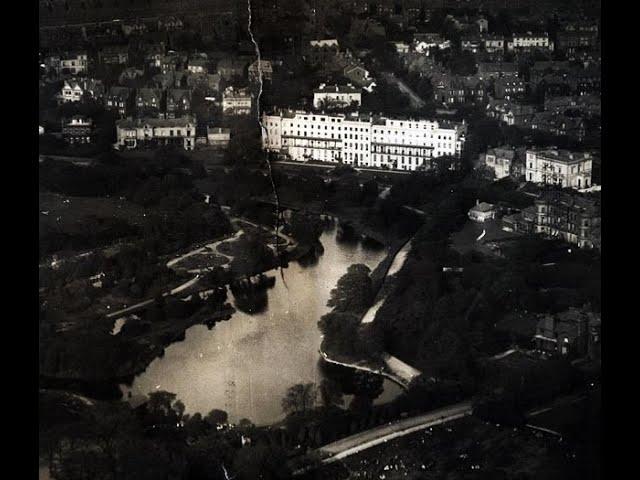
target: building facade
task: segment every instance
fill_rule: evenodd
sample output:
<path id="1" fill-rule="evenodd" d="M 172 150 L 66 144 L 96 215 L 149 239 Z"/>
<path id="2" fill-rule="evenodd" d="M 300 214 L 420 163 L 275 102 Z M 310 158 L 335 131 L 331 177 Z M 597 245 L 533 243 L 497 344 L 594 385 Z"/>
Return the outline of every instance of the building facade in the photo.
<path id="1" fill-rule="evenodd" d="M 223 93 L 222 108 L 225 115 L 248 115 L 251 113 L 252 105 L 252 93 L 246 88 L 235 89 L 232 87 L 227 87 Z"/>
<path id="2" fill-rule="evenodd" d="M 599 203 L 594 199 L 579 195 L 573 195 L 556 191 L 550 191 L 543 194 L 535 202 L 535 218 L 534 231 L 548 238 L 560 238 L 581 248 L 600 248 L 600 235 L 601 211 Z"/>
<path id="3" fill-rule="evenodd" d="M 170 119 L 144 118 L 138 119 L 127 119 L 121 120 L 116 123 L 117 142 L 114 147 L 120 150 L 127 149 L 134 149 L 148 147 L 154 147 L 162 145 L 173 145 L 180 146 L 186 150 L 193 150 L 195 146 L 196 128 L 196 121 L 194 117 L 190 116 L 180 117 L 182 118 Z"/>
<path id="4" fill-rule="evenodd" d="M 77 53 L 69 54 L 64 56 L 60 58 L 59 63 L 59 71 L 63 73 L 67 72 L 71 74 L 76 75 L 82 73 L 86 73 L 88 70 L 88 54 L 85 52 L 79 52 Z"/>
<path id="5" fill-rule="evenodd" d="M 263 149 L 283 154 L 296 161 L 316 160 L 358 166 L 407 170 L 426 169 L 431 167 L 432 159 L 443 156 L 459 157 L 465 140 L 466 124 L 444 124 L 438 121 L 393 119 L 368 117 L 359 117 L 355 114 L 351 115 L 330 115 L 296 111 L 289 111 L 271 115 L 263 114 L 263 123 L 266 129 L 266 134 L 263 138 Z"/>
<path id="6" fill-rule="evenodd" d="M 564 150 L 550 149 L 546 150 L 526 150 L 526 168 L 525 173 L 527 181 L 545 184 L 555 185 L 565 188 L 583 189 L 591 187 L 592 163 L 592 156 L 588 153 L 576 153 Z"/>
<path id="7" fill-rule="evenodd" d="M 361 106 L 362 96 L 361 91 L 350 84 L 346 85 L 330 85 L 322 84 L 314 92 L 313 104 L 315 109 L 328 108 L 326 109 L 337 108 L 342 108 L 352 106 Z"/>
<path id="8" fill-rule="evenodd" d="M 511 170 L 514 163 L 516 153 L 514 149 L 508 148 L 495 148 L 488 150 L 484 157 L 484 164 L 495 172 L 496 180 L 510 176 L 512 172 Z"/>
<path id="9" fill-rule="evenodd" d="M 63 121 L 62 130 L 63 139 L 68 143 L 72 145 L 85 144 L 91 143 L 93 131 L 93 123 L 91 119 L 83 116 L 75 116 L 67 121 Z"/>

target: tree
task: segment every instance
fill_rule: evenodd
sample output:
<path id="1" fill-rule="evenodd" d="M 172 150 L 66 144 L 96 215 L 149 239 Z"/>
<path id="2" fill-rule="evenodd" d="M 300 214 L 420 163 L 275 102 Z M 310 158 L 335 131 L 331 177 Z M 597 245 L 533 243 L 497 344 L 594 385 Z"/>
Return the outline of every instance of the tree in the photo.
<path id="1" fill-rule="evenodd" d="M 333 308 L 337 312 L 350 312 L 356 314 L 364 313 L 371 304 L 373 293 L 369 267 L 363 264 L 354 264 L 349 267 L 346 274 L 342 276 L 339 280 L 336 288 L 331 291 L 331 296 L 326 305 Z"/>
<path id="2" fill-rule="evenodd" d="M 238 480 L 251 480 L 258 479 L 269 480 L 288 479 L 291 475 L 287 467 L 287 459 L 285 451 L 277 446 L 260 443 L 260 444 L 243 448 L 238 451 L 233 462 L 233 470 L 238 476 Z"/>
<path id="3" fill-rule="evenodd" d="M 305 384 L 297 384 L 289 388 L 285 396 L 282 400 L 282 408 L 286 415 L 301 413 L 304 413 L 312 409 L 315 405 L 317 394 L 317 389 L 314 383 L 309 383 Z"/>
<path id="4" fill-rule="evenodd" d="M 339 384 L 335 381 L 329 378 L 322 379 L 320 386 L 320 394 L 322 403 L 325 407 L 340 406 L 344 404 L 343 394 Z"/>
<path id="5" fill-rule="evenodd" d="M 213 427 L 227 423 L 228 419 L 228 415 L 225 411 L 217 409 L 212 409 L 205 418 L 205 421 Z"/>

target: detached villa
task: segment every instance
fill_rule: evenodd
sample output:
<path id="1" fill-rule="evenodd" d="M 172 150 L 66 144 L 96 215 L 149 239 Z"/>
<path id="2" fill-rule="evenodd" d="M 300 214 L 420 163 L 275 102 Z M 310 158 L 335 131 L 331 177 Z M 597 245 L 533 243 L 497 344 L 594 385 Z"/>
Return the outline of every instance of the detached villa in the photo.
<path id="1" fill-rule="evenodd" d="M 117 130 L 117 141 L 114 147 L 119 150 L 153 147 L 161 145 L 175 145 L 183 147 L 186 150 L 193 150 L 195 146 L 196 128 L 196 119 L 192 116 L 185 116 L 180 118 L 170 119 L 144 118 L 140 119 L 127 119 L 121 120 L 116 124 Z"/>

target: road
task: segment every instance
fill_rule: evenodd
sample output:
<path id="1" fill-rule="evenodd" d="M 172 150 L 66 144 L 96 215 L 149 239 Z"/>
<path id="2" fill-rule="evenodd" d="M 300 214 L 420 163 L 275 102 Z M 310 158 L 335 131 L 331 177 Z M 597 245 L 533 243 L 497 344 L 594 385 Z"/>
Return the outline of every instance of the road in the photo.
<path id="1" fill-rule="evenodd" d="M 272 166 L 276 167 L 280 165 L 314 168 L 327 169 L 333 169 L 341 165 L 339 164 L 324 164 L 308 163 L 296 161 L 282 160 L 278 160 L 273 162 Z M 367 172 L 375 172 L 387 174 L 396 174 L 407 175 L 413 172 L 409 171 L 398 170 L 382 169 L 368 168 L 358 167 L 354 167 L 354 170 L 358 171 Z"/>
<path id="2" fill-rule="evenodd" d="M 409 97 L 411 104 L 414 109 L 418 109 L 424 107 L 426 103 L 423 99 L 418 96 L 409 86 L 405 84 L 403 80 L 394 75 L 393 73 L 383 72 L 382 75 L 385 80 L 390 83 L 394 83 L 399 89 L 402 93 Z"/>
<path id="3" fill-rule="evenodd" d="M 439 409 L 426 414 L 401 420 L 353 435 L 319 448 L 317 452 L 323 457 L 322 464 L 328 464 L 340 460 L 386 442 L 426 428 L 455 420 L 472 414 L 472 401 L 466 401 Z"/>
<path id="4" fill-rule="evenodd" d="M 43 162 L 45 158 L 49 158 L 49 159 L 69 162 L 75 165 L 82 166 L 89 166 L 94 165 L 95 159 L 87 157 L 77 157 L 54 155 L 39 155 L 39 163 Z"/>

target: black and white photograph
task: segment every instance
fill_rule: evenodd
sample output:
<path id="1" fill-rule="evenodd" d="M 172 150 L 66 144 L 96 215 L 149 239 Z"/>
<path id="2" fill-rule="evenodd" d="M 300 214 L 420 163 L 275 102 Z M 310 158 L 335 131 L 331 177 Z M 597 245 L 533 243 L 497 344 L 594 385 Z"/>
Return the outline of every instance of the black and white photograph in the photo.
<path id="1" fill-rule="evenodd" d="M 32 153 L 34 208 L 25 214 L 37 227 L 37 274 L 34 255 L 20 265 L 37 275 L 38 323 L 22 343 L 31 344 L 34 362 L 35 427 L 33 479 L 55 480 L 596 480 L 603 478 L 602 351 L 617 350 L 602 335 L 602 276 L 602 195 L 612 176 L 627 177 L 625 214 L 635 209 L 632 175 L 619 168 L 603 182 L 602 80 L 602 47 L 616 23 L 609 18 L 603 41 L 602 4 L 597 0 L 39 0 L 31 64 L 19 76 L 37 82 L 38 136 L 31 118 Z M 631 69 L 619 88 L 635 96 Z M 633 337 L 620 326 L 636 315 L 616 315 L 619 335 Z"/>

